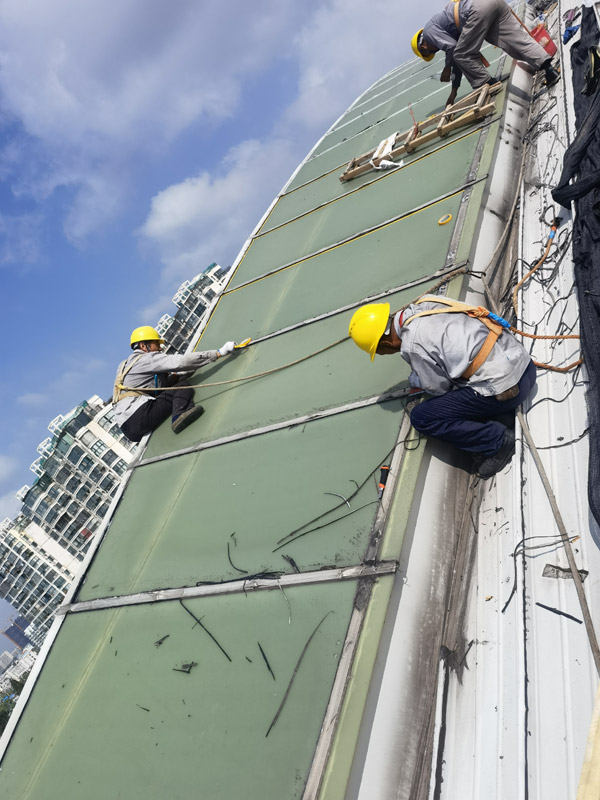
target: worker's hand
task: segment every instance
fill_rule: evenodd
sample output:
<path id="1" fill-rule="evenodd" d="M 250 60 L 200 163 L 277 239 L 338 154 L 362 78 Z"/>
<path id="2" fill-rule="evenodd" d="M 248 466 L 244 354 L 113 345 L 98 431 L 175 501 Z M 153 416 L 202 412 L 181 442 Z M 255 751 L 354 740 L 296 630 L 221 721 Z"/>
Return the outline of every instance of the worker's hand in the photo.
<path id="1" fill-rule="evenodd" d="M 446 106 L 451 105 L 455 103 L 457 93 L 457 89 L 456 88 L 452 88 L 451 92 L 446 102 Z"/>
<path id="2" fill-rule="evenodd" d="M 449 66 L 445 66 L 441 73 L 440 77 L 440 81 L 446 83 L 444 82 L 449 82 L 451 78 L 451 67 Z"/>
<path id="3" fill-rule="evenodd" d="M 234 351 L 235 347 L 235 341 L 228 341 L 217 350 L 217 353 L 219 357 L 230 354 Z"/>

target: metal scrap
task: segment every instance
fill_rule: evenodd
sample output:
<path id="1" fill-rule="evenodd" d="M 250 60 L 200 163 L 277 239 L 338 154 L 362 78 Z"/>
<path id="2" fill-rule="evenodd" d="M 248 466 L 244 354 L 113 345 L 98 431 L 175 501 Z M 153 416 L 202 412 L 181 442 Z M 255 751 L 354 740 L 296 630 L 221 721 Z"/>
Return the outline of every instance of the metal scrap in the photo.
<path id="1" fill-rule="evenodd" d="M 189 675 L 193 667 L 197 666 L 197 662 L 193 662 L 183 663 L 182 664 L 181 668 L 175 668 L 177 667 L 171 668 L 174 670 L 172 671 L 177 671 L 182 672 Z"/>
<path id="2" fill-rule="evenodd" d="M 272 729 L 276 723 L 286 702 L 292 686 L 301 664 L 308 648 L 311 642 L 318 630 L 329 614 L 333 613 L 333 611 L 328 611 L 322 618 L 312 632 L 305 644 L 301 652 L 285 692 L 281 702 L 269 727 L 264 737 L 268 737 Z"/>
<path id="3" fill-rule="evenodd" d="M 185 605 L 182 599 L 179 599 L 179 603 L 184 609 L 195 621 L 208 635 L 221 651 L 230 662 L 233 661 L 229 655 L 215 637 L 206 627 L 202 622 L 201 619 L 197 618 L 193 612 Z"/>

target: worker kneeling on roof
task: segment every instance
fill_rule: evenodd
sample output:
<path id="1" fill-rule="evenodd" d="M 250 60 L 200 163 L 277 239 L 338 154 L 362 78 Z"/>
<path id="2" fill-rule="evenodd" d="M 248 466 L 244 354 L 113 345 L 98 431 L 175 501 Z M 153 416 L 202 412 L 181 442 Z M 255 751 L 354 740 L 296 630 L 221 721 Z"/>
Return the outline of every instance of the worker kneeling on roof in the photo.
<path id="1" fill-rule="evenodd" d="M 412 369 L 409 380 L 412 387 L 421 389 L 433 396 L 412 408 L 411 417 L 412 426 L 421 433 L 438 438 L 472 454 L 477 472 L 483 478 L 491 477 L 509 462 L 514 452 L 514 411 L 530 393 L 536 382 L 536 368 L 526 350 L 506 329 L 507 323 L 486 310 L 438 296 L 427 296 L 391 315 L 388 303 L 365 305 L 355 312 L 350 323 L 349 334 L 357 345 L 372 356 L 399 353 Z"/>
<path id="2" fill-rule="evenodd" d="M 559 73 L 552 67 L 552 58 L 530 35 L 503 0 L 460 0 L 446 4 L 444 10 L 433 16 L 424 27 L 415 34 L 411 42 L 413 53 L 427 62 L 440 50 L 446 51 L 446 63 L 440 78 L 443 83 L 452 80 L 452 90 L 446 104 L 454 103 L 463 73 L 474 90 L 488 83 L 496 83 L 496 79 L 490 77 L 485 67 L 490 65 L 480 53 L 484 41 L 500 47 L 511 57 L 524 61 L 537 70 L 544 70 L 548 87 L 559 80 Z"/>
<path id="3" fill-rule="evenodd" d="M 124 435 L 132 441 L 138 442 L 171 415 L 173 433 L 179 433 L 200 416 L 204 410 L 202 406 L 193 404 L 194 388 L 176 386 L 180 378 L 190 375 L 197 369 L 233 352 L 235 348 L 235 341 L 226 342 L 220 349 L 186 354 L 167 354 L 160 352 L 164 341 L 155 329 L 149 326 L 135 328 L 131 335 L 130 343 L 134 353 L 119 365 L 113 394 L 114 416 Z"/>

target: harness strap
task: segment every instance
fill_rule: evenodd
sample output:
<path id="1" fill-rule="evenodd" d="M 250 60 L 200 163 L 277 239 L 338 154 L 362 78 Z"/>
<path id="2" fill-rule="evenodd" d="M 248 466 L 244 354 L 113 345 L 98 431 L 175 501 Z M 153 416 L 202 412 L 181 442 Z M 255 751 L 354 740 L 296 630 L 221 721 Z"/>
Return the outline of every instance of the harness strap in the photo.
<path id="1" fill-rule="evenodd" d="M 455 24 L 460 33 L 461 28 L 459 13 L 459 4 L 458 0 L 453 0 L 454 4 L 453 11 Z"/>
<path id="2" fill-rule="evenodd" d="M 115 404 L 127 397 L 137 397 L 146 394 L 146 391 L 142 389 L 138 390 L 129 388 L 125 391 L 122 390 L 125 388 L 123 382 L 126 376 L 145 353 L 141 353 L 137 355 L 125 369 L 127 359 L 119 365 L 113 391 L 112 403 Z"/>
<path id="3" fill-rule="evenodd" d="M 481 347 L 467 368 L 460 377 L 467 380 L 481 367 L 491 352 L 496 342 L 503 331 L 503 326 L 493 322 L 489 318 L 489 311 L 481 306 L 473 306 L 440 296 L 425 296 L 416 301 L 416 304 L 427 302 L 434 302 L 449 306 L 445 308 L 419 312 L 403 322 L 405 326 L 418 317 L 444 313 L 464 313 L 473 318 L 477 319 L 487 327 L 489 332 Z"/>

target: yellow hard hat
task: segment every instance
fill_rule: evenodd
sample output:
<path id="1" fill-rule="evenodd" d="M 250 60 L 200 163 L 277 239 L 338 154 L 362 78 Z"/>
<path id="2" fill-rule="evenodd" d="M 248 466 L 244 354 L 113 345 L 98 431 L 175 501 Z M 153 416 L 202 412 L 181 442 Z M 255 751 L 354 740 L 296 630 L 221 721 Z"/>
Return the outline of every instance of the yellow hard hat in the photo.
<path id="1" fill-rule="evenodd" d="M 160 336 L 156 329 L 150 326 L 141 326 L 132 331 L 130 341 L 131 348 L 137 343 L 150 341 L 156 341 L 163 345 L 164 341 Z"/>
<path id="2" fill-rule="evenodd" d="M 349 327 L 349 334 L 359 348 L 368 353 L 373 362 L 378 344 L 386 329 L 390 315 L 390 306 L 387 302 L 377 304 L 370 304 L 360 307 L 353 315 Z"/>
<path id="3" fill-rule="evenodd" d="M 431 61 L 434 57 L 434 53 L 425 54 L 420 51 L 418 46 L 419 36 L 423 33 L 423 29 L 420 29 L 413 37 L 411 41 L 411 47 L 415 55 L 427 62 Z"/>

